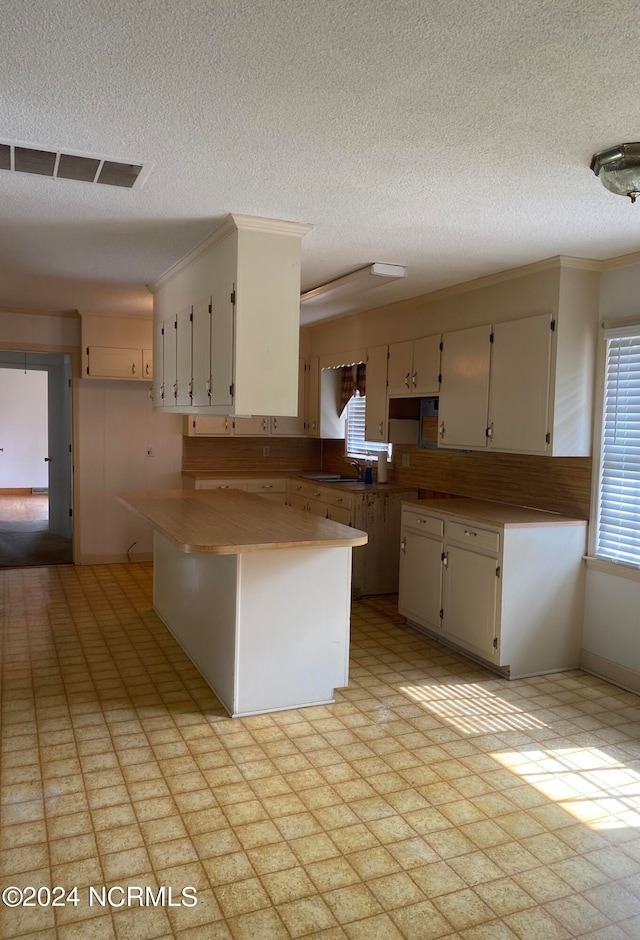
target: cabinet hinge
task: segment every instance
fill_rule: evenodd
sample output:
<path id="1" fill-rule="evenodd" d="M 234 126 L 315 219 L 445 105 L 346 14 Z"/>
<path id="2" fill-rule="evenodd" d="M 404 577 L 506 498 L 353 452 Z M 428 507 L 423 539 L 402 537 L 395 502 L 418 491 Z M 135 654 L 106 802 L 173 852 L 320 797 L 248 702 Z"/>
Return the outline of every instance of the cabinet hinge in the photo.
<path id="1" fill-rule="evenodd" d="M 174 324 L 174 329 L 178 330 L 177 329 L 177 320 L 174 320 L 173 326 Z"/>
<path id="2" fill-rule="evenodd" d="M 72 446 L 70 443 L 68 449 L 70 454 L 72 451 Z"/>
<path id="3" fill-rule="evenodd" d="M 496 568 L 496 577 L 499 578 L 501 573 L 501 568 L 502 567 L 498 566 Z"/>
<path id="4" fill-rule="evenodd" d="M 235 388 L 234 384 L 231 384 L 229 387 L 229 393 L 233 398 L 234 392 L 234 388 Z"/>
<path id="5" fill-rule="evenodd" d="M 212 304 L 210 303 L 209 302 L 208 309 L 209 314 L 212 314 Z"/>
<path id="6" fill-rule="evenodd" d="M 161 334 L 163 337 L 165 332 L 164 327 L 164 325 L 161 329 Z"/>
<path id="7" fill-rule="evenodd" d="M 89 347 L 86 347 L 86 353 L 88 357 L 89 354 Z"/>
<path id="8" fill-rule="evenodd" d="M 190 322 L 193 322 L 193 312 L 191 312 L 190 315 Z"/>
<path id="9" fill-rule="evenodd" d="M 89 367 L 87 367 L 86 370 L 86 374 L 89 375 Z"/>
<path id="10" fill-rule="evenodd" d="M 444 610 L 441 608 L 439 612 L 440 619 L 442 620 L 444 615 Z"/>
<path id="11" fill-rule="evenodd" d="M 72 508 L 69 508 L 69 516 L 72 517 L 73 513 L 73 512 Z"/>
<path id="12" fill-rule="evenodd" d="M 230 298 L 230 302 L 235 305 L 236 301 L 236 294 L 235 290 L 231 292 Z"/>
<path id="13" fill-rule="evenodd" d="M 496 637 L 494 637 L 493 642 L 493 648 L 496 649 L 498 648 L 498 638 Z"/>
<path id="14" fill-rule="evenodd" d="M 545 436 L 545 440 L 547 444 L 550 444 L 551 440 L 551 436 L 550 432 L 547 432 Z"/>
<path id="15" fill-rule="evenodd" d="M 443 350 L 443 342 L 441 341 L 439 345 L 439 348 L 442 353 Z"/>
<path id="16" fill-rule="evenodd" d="M 390 353 L 388 349 L 387 355 L 387 359 L 390 359 Z"/>
<path id="17" fill-rule="evenodd" d="M 555 331 L 556 327 L 556 322 L 554 318 L 550 323 L 550 327 L 551 331 Z"/>
<path id="18" fill-rule="evenodd" d="M 447 553 L 443 552 L 441 554 L 441 561 L 444 562 L 446 558 L 446 554 Z"/>
<path id="19" fill-rule="evenodd" d="M 492 345 L 494 342 L 494 334 L 492 331 L 490 334 L 489 340 Z"/>
<path id="20" fill-rule="evenodd" d="M 68 387 L 70 388 L 72 387 L 72 383 L 71 380 L 68 380 Z"/>

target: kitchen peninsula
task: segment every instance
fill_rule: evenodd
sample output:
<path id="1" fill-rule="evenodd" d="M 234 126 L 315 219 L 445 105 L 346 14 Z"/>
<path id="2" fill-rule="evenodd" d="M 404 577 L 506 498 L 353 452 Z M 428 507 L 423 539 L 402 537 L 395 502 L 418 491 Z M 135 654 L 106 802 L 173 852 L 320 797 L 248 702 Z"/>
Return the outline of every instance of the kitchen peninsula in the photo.
<path id="1" fill-rule="evenodd" d="M 220 490 L 182 490 L 124 494 L 119 499 L 154 528 L 153 607 L 233 717 L 332 702 L 334 688 L 347 686 L 348 676 L 352 548 L 367 543 L 366 533 L 335 522 L 272 503 L 249 492 Z"/>

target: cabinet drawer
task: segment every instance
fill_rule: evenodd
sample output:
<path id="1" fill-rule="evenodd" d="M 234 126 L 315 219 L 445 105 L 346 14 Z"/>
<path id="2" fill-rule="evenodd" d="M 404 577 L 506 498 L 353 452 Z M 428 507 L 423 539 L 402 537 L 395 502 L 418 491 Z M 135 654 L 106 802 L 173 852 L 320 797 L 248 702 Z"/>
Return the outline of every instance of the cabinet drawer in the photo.
<path id="1" fill-rule="evenodd" d="M 480 548 L 498 552 L 500 545 L 500 537 L 498 532 L 484 529 L 468 524 L 467 525 L 459 523 L 447 522 L 447 530 L 446 534 L 447 540 L 456 542 L 463 545 L 475 548 Z"/>
<path id="2" fill-rule="evenodd" d="M 196 480 L 196 489 L 232 489 L 245 490 L 247 489 L 247 485 L 244 481 L 238 480 Z"/>
<path id="3" fill-rule="evenodd" d="M 248 492 L 255 493 L 282 493 L 286 492 L 286 478 L 278 479 L 252 480 L 246 481 L 246 488 Z"/>
<path id="4" fill-rule="evenodd" d="M 402 512 L 402 526 L 413 529 L 433 535 L 442 537 L 444 530 L 444 521 L 440 518 L 429 516 L 413 510 L 405 508 Z"/>
<path id="5" fill-rule="evenodd" d="M 329 505 L 341 508 L 348 509 L 350 513 L 352 507 L 352 499 L 351 495 L 339 491 L 335 491 L 331 489 L 327 489 L 327 501 Z"/>
<path id="6" fill-rule="evenodd" d="M 328 501 L 328 490 L 325 488 L 309 485 L 304 486 L 306 496 L 313 500 L 318 501 L 326 505 Z"/>

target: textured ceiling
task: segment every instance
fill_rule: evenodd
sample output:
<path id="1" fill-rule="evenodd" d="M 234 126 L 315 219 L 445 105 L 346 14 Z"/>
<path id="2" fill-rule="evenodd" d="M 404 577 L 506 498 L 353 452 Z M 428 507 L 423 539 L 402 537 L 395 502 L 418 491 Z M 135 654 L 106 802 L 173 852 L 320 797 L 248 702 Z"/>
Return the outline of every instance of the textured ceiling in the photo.
<path id="1" fill-rule="evenodd" d="M 303 288 L 308 289 L 376 260 L 407 265 L 409 275 L 362 298 L 362 306 L 386 303 L 559 254 L 602 260 L 640 249 L 640 206 L 606 192 L 588 168 L 593 151 L 640 137 L 640 74 L 635 66 L 640 30 L 637 3 L 626 0 L 464 0 L 187 0 L 49 0 L 45 3 L 4 0 L 2 23 L 3 54 L 0 58 L 0 139 L 153 165 L 145 185 L 132 191 L 0 171 L 0 307 L 138 312 L 151 309 L 145 286 L 207 235 L 229 211 L 310 223 L 315 227 L 303 240 Z"/>

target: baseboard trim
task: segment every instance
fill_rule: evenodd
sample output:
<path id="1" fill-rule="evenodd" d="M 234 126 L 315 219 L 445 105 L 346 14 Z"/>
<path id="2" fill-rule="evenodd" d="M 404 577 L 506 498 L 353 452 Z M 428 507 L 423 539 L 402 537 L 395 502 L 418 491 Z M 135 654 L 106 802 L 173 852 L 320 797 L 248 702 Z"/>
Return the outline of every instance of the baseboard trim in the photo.
<path id="1" fill-rule="evenodd" d="M 615 685 L 633 693 L 640 694 L 640 672 L 628 668 L 599 656 L 588 650 L 582 649 L 580 667 L 584 671 L 610 682 Z"/>
<path id="2" fill-rule="evenodd" d="M 32 496 L 32 487 L 26 488 L 0 488 L 0 496 Z"/>
<path id="3" fill-rule="evenodd" d="M 126 553 L 122 554 L 108 554 L 104 555 L 84 554 L 79 555 L 75 563 L 78 565 L 93 565 L 133 563 L 144 562 L 148 562 L 153 560 L 153 552 L 140 552 L 138 553 L 131 553 L 129 558 Z"/>

